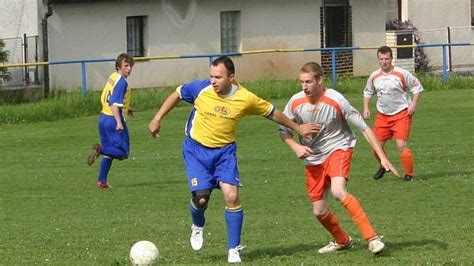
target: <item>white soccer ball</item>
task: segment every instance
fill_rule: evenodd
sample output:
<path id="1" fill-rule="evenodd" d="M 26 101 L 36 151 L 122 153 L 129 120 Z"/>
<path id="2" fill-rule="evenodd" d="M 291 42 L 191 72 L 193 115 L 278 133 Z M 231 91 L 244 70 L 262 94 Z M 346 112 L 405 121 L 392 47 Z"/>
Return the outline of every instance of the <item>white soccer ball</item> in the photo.
<path id="1" fill-rule="evenodd" d="M 129 257 L 132 264 L 135 265 L 141 266 L 148 265 L 152 265 L 158 262 L 159 256 L 159 251 L 155 244 L 149 241 L 143 240 L 144 241 L 139 241 L 134 244 L 131 249 Z"/>

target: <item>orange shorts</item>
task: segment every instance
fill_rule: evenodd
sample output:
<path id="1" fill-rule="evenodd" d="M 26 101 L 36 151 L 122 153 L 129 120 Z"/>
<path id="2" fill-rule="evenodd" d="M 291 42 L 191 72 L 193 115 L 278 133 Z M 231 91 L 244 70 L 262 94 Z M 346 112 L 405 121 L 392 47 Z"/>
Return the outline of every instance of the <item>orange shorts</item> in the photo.
<path id="1" fill-rule="evenodd" d="M 340 149 L 332 152 L 328 158 L 321 164 L 317 165 L 307 165 L 305 169 L 306 181 L 306 187 L 309 198 L 311 202 L 317 201 L 322 199 L 324 194 L 325 190 L 330 187 L 331 179 L 333 177 L 344 177 L 347 181 L 349 178 L 349 174 L 353 149 L 342 150 Z"/>
<path id="2" fill-rule="evenodd" d="M 385 115 L 378 112 L 377 113 L 374 125 L 374 133 L 377 138 L 380 142 L 383 142 L 393 138 L 401 140 L 408 140 L 410 132 L 412 120 L 412 116 L 408 114 L 406 109 L 394 115 Z"/>

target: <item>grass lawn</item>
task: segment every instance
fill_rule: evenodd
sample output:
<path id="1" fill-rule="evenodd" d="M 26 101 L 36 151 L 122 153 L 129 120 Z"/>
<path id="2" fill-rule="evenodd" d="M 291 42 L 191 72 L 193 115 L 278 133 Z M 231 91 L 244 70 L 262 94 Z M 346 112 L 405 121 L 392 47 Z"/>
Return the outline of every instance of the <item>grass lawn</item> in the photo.
<path id="1" fill-rule="evenodd" d="M 127 265 L 129 248 L 138 240 L 150 240 L 160 248 L 162 264 L 226 264 L 227 254 L 222 194 L 215 190 L 206 215 L 207 221 L 204 248 L 198 252 L 192 251 L 189 243 L 190 217 L 187 208 L 189 200 L 181 155 L 181 144 L 184 134 L 183 128 L 190 108 L 176 108 L 165 120 L 160 139 L 150 139 L 146 129 L 153 112 L 139 112 L 129 120 L 132 143 L 131 158 L 123 162 L 114 161 L 109 179 L 113 189 L 103 190 L 95 188 L 98 164 L 88 167 L 85 161 L 91 144 L 98 141 L 96 116 L 51 122 L 1 126 L 0 135 L 0 225 L 0 265 L 37 264 L 70 265 Z M 414 151 L 416 179 L 409 183 L 388 174 L 378 182 L 371 178 L 377 166 L 366 142 L 360 135 L 352 166 L 348 190 L 360 200 L 377 231 L 385 237 L 387 250 L 375 258 L 367 249 L 367 245 L 341 206 L 332 199 L 331 206 L 355 242 L 353 249 L 335 254 L 319 255 L 316 250 L 329 242 L 330 236 L 315 220 L 305 193 L 303 165 L 279 139 L 273 122 L 257 117 L 250 117 L 243 120 L 238 132 L 239 164 L 243 185 L 241 195 L 245 216 L 242 240 L 246 248 L 241 252 L 244 264 L 312 265 L 317 264 L 466 264 L 474 263 L 474 209 L 471 204 L 474 193 L 474 89 L 424 92 L 414 121 L 410 144 Z M 361 95 L 352 94 L 348 97 L 359 111 L 362 105 Z M 393 143 L 389 143 L 390 159 L 401 169 Z M 273 103 L 282 108 L 286 101 L 278 100 Z"/>

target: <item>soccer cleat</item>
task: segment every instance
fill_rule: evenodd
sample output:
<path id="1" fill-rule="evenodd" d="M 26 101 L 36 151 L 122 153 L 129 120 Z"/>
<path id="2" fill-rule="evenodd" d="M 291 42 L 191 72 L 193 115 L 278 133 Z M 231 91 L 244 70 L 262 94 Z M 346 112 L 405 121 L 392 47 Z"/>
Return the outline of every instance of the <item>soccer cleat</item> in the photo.
<path id="1" fill-rule="evenodd" d="M 203 244 L 203 227 L 200 227 L 196 226 L 193 224 L 191 228 L 192 230 L 191 236 L 190 238 L 190 242 L 193 249 L 194 250 L 199 250 L 202 248 Z"/>
<path id="2" fill-rule="evenodd" d="M 411 181 L 414 177 L 415 176 L 411 175 L 405 174 L 404 179 L 406 181 Z"/>
<path id="3" fill-rule="evenodd" d="M 383 177 L 384 175 L 387 171 L 382 167 L 380 167 L 374 175 L 373 177 L 376 181 L 377 180 Z"/>
<path id="4" fill-rule="evenodd" d="M 369 241 L 368 248 L 373 254 L 378 254 L 384 249 L 385 245 L 383 240 L 383 236 L 377 236 Z"/>
<path id="5" fill-rule="evenodd" d="M 113 187 L 109 184 L 111 183 L 106 182 L 102 182 L 98 181 L 96 184 L 98 188 L 104 188 L 104 189 L 108 188 L 112 188 Z"/>
<path id="6" fill-rule="evenodd" d="M 241 263 L 240 252 L 244 247 L 240 245 L 239 245 L 234 248 L 230 249 L 229 248 L 228 255 L 228 263 Z"/>
<path id="7" fill-rule="evenodd" d="M 100 144 L 93 144 L 92 147 L 92 149 L 89 154 L 87 158 L 87 162 L 88 166 L 91 166 L 96 160 L 100 154 L 101 147 Z"/>
<path id="8" fill-rule="evenodd" d="M 343 245 L 338 244 L 334 241 L 336 240 L 330 242 L 329 244 L 318 250 L 318 253 L 323 254 L 335 252 L 341 250 L 343 250 L 348 249 L 352 247 L 353 242 L 351 237 L 349 237 L 349 239 L 347 243 Z"/>

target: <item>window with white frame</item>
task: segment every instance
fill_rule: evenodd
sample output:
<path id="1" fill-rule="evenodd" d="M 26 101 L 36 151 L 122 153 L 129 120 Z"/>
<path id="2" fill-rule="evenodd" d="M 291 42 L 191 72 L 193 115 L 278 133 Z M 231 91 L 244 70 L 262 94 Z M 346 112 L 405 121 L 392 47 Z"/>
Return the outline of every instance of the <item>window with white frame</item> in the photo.
<path id="1" fill-rule="evenodd" d="M 220 13 L 220 17 L 221 49 L 221 53 L 227 53 L 238 52 L 239 45 L 240 39 L 240 11 L 225 11 Z"/>
<path id="2" fill-rule="evenodd" d="M 133 16 L 126 18 L 127 22 L 126 26 L 127 42 L 127 53 L 132 56 L 141 57 L 145 56 L 145 25 L 147 17 L 145 16 Z"/>

